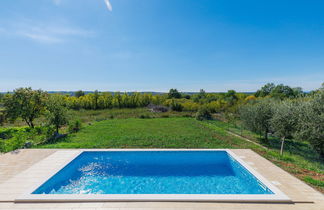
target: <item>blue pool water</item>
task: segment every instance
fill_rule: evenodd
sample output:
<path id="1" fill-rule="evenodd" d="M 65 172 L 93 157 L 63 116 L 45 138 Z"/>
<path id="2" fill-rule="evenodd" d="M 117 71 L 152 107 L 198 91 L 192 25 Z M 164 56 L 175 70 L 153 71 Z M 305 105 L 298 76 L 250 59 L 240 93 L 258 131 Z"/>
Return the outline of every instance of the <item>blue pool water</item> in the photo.
<path id="1" fill-rule="evenodd" d="M 263 184 L 225 151 L 115 151 L 111 152 L 83 152 L 66 166 L 37 189 L 32 194 L 272 194 L 274 193 Z"/>

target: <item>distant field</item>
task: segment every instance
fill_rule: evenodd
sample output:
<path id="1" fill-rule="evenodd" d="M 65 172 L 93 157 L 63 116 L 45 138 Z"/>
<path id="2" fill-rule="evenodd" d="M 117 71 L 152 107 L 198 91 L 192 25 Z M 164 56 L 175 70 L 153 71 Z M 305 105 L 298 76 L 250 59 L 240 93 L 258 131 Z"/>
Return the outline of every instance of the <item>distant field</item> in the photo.
<path id="1" fill-rule="evenodd" d="M 114 119 L 97 122 L 87 126 L 78 133 L 69 136 L 63 141 L 53 144 L 44 145 L 43 148 L 239 148 L 249 148 L 253 145 L 235 137 L 230 136 L 224 132 L 218 132 L 204 125 L 204 123 L 191 118 L 181 117 L 183 118 L 165 118 L 143 119 L 129 118 L 131 119 Z"/>

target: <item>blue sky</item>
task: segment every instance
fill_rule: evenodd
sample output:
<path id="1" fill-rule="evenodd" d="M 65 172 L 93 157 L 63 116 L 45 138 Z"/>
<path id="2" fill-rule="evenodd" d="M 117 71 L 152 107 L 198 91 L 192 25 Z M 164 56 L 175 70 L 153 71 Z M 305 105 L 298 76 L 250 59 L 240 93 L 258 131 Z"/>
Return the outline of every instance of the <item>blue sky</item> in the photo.
<path id="1" fill-rule="evenodd" d="M 324 0 L 273 0 L 269 1 L 249 0 L 110 0 L 111 8 L 107 7 L 104 0 L 2 0 L 0 4 L 0 91 L 7 91 L 19 87 L 29 86 L 46 90 L 70 90 L 133 91 L 166 91 L 171 88 L 177 88 L 182 91 L 198 91 L 202 88 L 208 91 L 225 91 L 231 89 L 239 91 L 254 91 L 267 82 L 283 83 L 293 86 L 299 86 L 306 90 L 318 88 L 324 80 Z"/>

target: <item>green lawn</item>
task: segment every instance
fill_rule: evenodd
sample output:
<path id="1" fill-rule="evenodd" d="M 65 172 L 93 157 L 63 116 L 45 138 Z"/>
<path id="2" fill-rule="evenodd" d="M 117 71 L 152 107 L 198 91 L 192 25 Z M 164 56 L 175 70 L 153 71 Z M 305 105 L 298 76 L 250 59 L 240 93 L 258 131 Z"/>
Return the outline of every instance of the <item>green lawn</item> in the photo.
<path id="1" fill-rule="evenodd" d="M 62 141 L 52 144 L 43 145 L 42 148 L 252 148 L 251 144 L 226 134 L 223 130 L 217 131 L 213 128 L 208 127 L 206 123 L 198 121 L 192 118 L 183 118 L 163 118 L 141 119 L 134 118 L 124 119 L 114 119 L 97 122 L 87 126 L 78 133 L 70 135 Z"/>

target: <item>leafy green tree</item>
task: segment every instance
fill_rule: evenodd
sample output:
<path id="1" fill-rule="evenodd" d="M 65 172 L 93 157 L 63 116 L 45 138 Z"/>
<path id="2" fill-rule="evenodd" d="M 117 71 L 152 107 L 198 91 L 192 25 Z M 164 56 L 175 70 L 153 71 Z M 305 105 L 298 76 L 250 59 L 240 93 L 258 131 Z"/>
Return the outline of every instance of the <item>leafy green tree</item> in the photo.
<path id="1" fill-rule="evenodd" d="M 268 140 L 268 134 L 271 128 L 271 119 L 273 115 L 272 102 L 272 100 L 268 99 L 258 100 L 255 104 L 247 104 L 241 107 L 239 111 L 240 117 L 245 127 L 255 132 L 262 134 L 263 132 L 264 136 L 264 140 Z"/>
<path id="2" fill-rule="evenodd" d="M 4 99 L 4 104 L 6 115 L 9 120 L 14 121 L 19 117 L 23 119 L 29 127 L 34 127 L 34 120 L 42 114 L 45 109 L 46 93 L 41 90 L 33 90 L 30 88 L 21 88 L 14 90 L 13 94 L 7 94 Z"/>
<path id="3" fill-rule="evenodd" d="M 232 90 L 228 90 L 228 91 L 225 95 L 225 100 L 229 102 L 230 106 L 234 105 L 235 103 L 236 101 L 237 103 L 238 98 L 236 94 L 236 91 Z"/>
<path id="4" fill-rule="evenodd" d="M 305 95 L 301 87 L 294 87 L 296 88 L 292 88 L 293 92 L 293 97 L 297 98 L 298 97 L 304 96 Z"/>
<path id="5" fill-rule="evenodd" d="M 168 98 L 171 98 L 169 99 L 174 98 L 181 98 L 181 93 L 177 91 L 179 90 L 176 89 L 170 89 L 168 94 Z"/>
<path id="6" fill-rule="evenodd" d="M 66 106 L 65 108 L 65 103 L 63 98 L 59 95 L 50 95 L 50 96 L 47 101 L 46 106 L 46 120 L 47 118 L 49 124 L 54 126 L 55 128 L 56 133 L 59 133 L 59 129 L 63 126 L 68 124 L 68 112 Z"/>
<path id="7" fill-rule="evenodd" d="M 79 90 L 74 93 L 75 97 L 79 98 L 80 97 L 85 95 L 84 91 L 80 90 Z"/>
<path id="8" fill-rule="evenodd" d="M 283 152 L 284 145 L 286 138 L 291 137 L 295 134 L 296 130 L 297 122 L 297 112 L 296 110 L 297 104 L 291 101 L 284 101 L 280 103 L 278 103 L 273 105 L 273 116 L 271 119 L 271 127 L 274 132 L 274 134 L 280 138 L 281 140 L 281 146 L 280 153 L 282 156 Z"/>
<path id="9" fill-rule="evenodd" d="M 319 92 L 313 96 L 312 96 L 311 100 L 305 101 L 300 107 L 298 116 L 299 116 L 298 120 L 297 135 L 299 138 L 307 140 L 320 155 L 324 159 L 324 90 L 319 90 Z"/>
<path id="10" fill-rule="evenodd" d="M 275 87 L 276 87 L 274 83 L 268 83 L 262 87 L 261 88 L 261 89 L 256 92 L 255 95 L 257 97 L 264 97 L 270 95 L 270 94 Z"/>
<path id="11" fill-rule="evenodd" d="M 290 87 L 282 84 L 277 85 L 272 91 L 271 90 L 270 96 L 275 98 L 282 99 L 287 98 L 291 98 L 295 96 L 294 94 L 294 90 Z"/>

